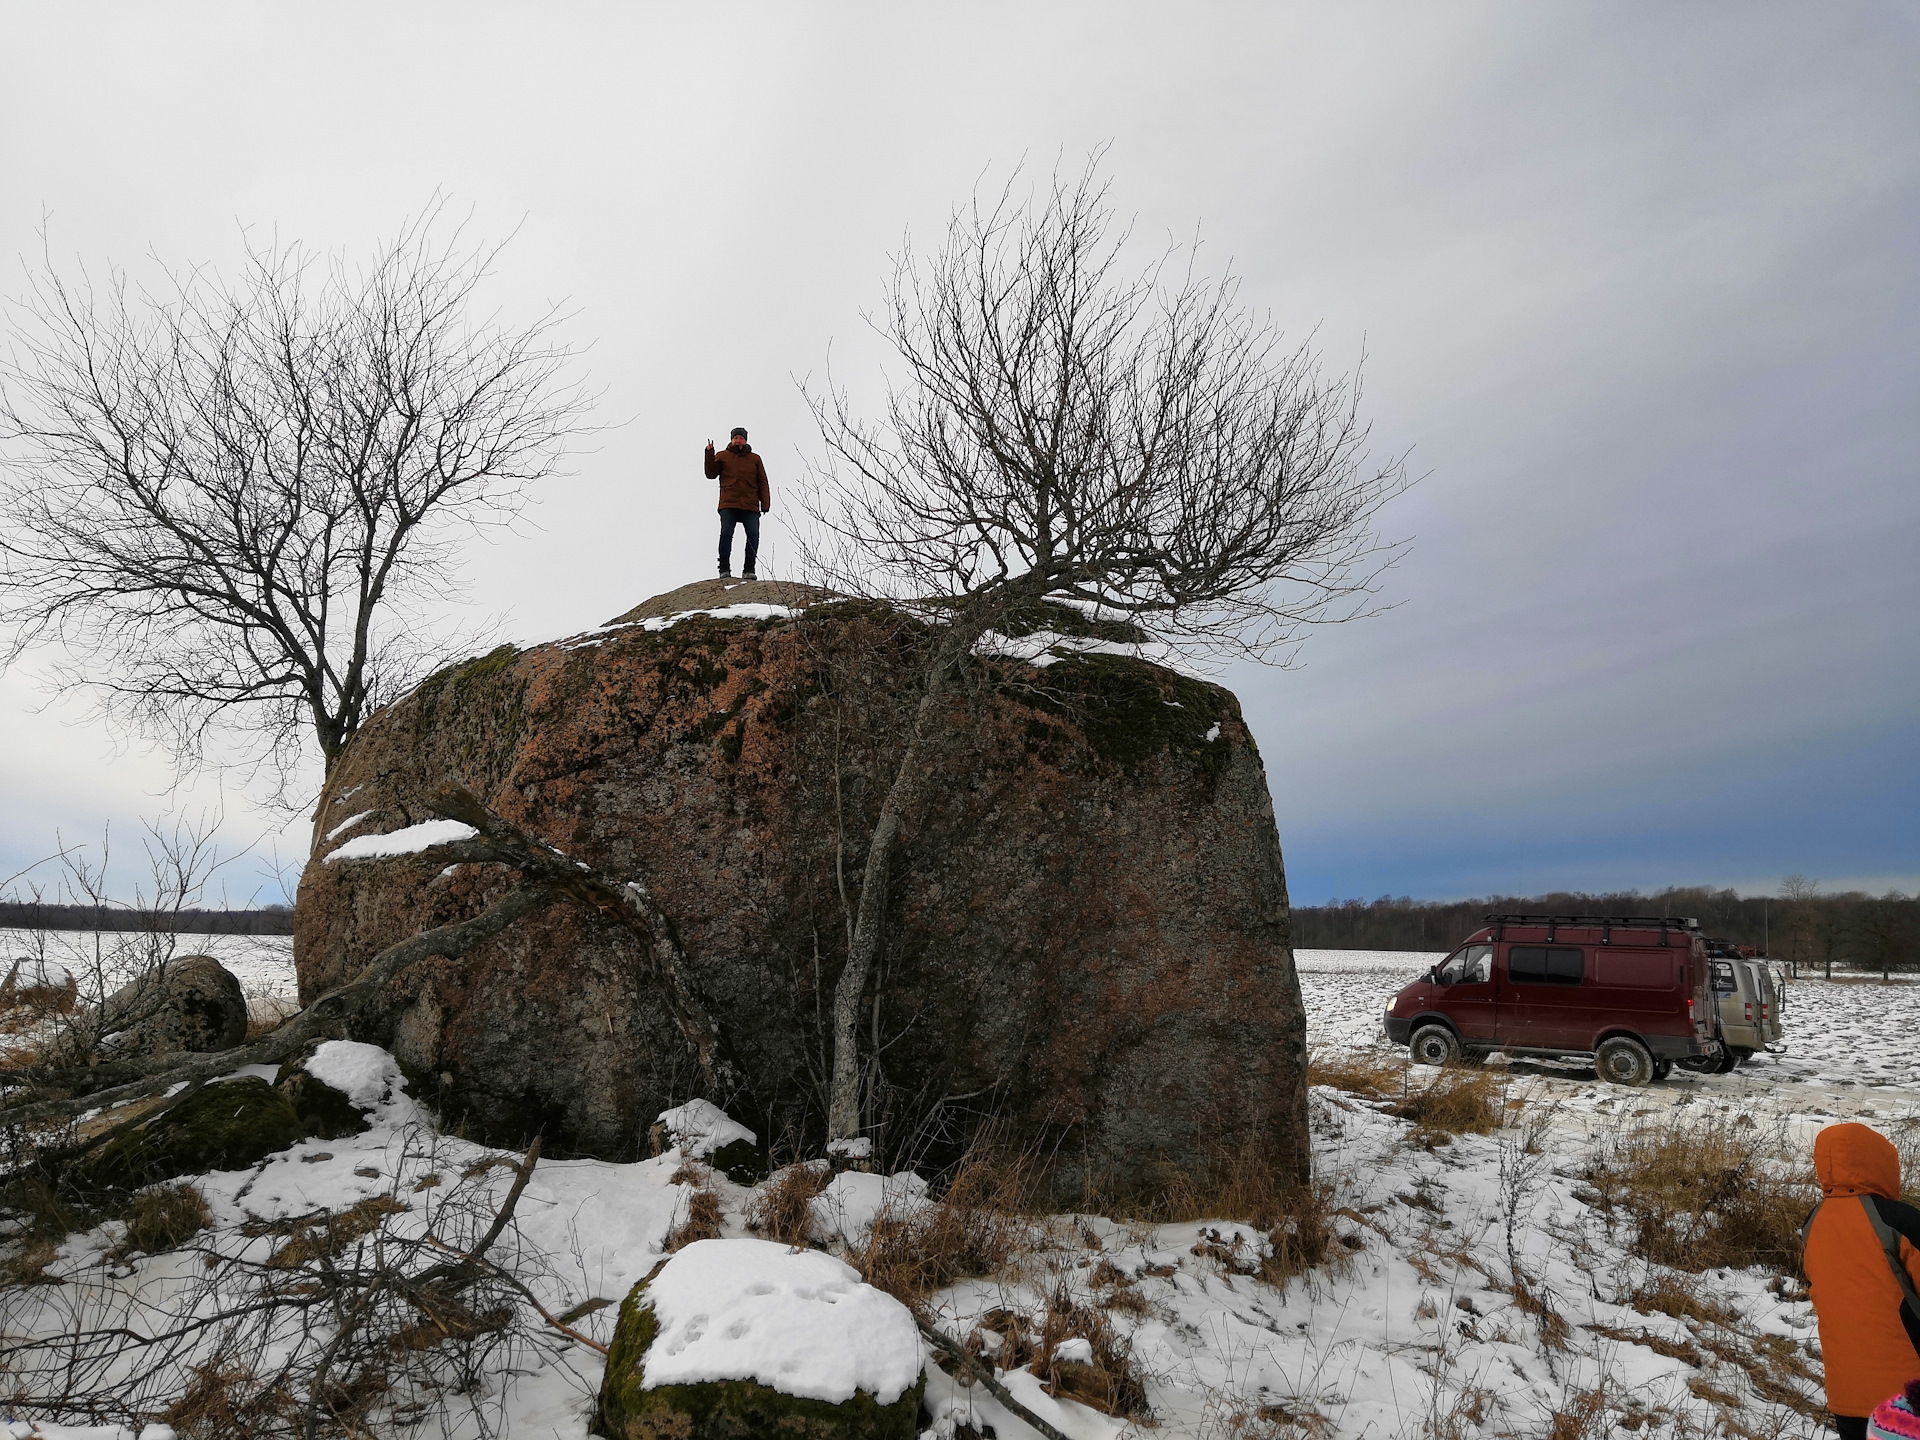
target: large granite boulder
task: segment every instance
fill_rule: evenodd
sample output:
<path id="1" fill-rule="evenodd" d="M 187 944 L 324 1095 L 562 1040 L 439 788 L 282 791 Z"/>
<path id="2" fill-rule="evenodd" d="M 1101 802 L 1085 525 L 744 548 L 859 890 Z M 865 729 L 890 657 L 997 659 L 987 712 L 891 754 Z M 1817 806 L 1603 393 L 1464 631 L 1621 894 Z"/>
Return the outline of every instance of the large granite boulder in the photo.
<path id="1" fill-rule="evenodd" d="M 1043 665 L 998 660 L 1003 685 L 955 698 L 940 773 L 897 856 L 875 1000 L 863 1028 L 880 1036 L 875 1133 L 885 1162 L 950 1160 L 990 1116 L 1004 1144 L 1047 1158 L 1057 1195 L 1149 1189 L 1210 1164 L 1257 1157 L 1304 1172 L 1304 1022 L 1292 961 L 1281 853 L 1262 764 L 1230 692 L 1121 654 L 1079 652 Z M 796 586 L 703 583 L 660 597 L 594 632 L 518 652 L 508 648 L 442 672 L 370 718 L 328 777 L 300 890 L 295 948 L 303 1004 L 343 980 L 396 939 L 475 913 L 512 883 L 498 866 L 452 865 L 426 854 L 328 864 L 341 845 L 432 819 L 427 796 L 457 780 L 505 817 L 607 872 L 641 878 L 676 922 L 698 984 L 746 1073 L 746 1094 L 712 1096 L 774 1148 L 816 1148 L 823 1138 L 824 1019 L 847 938 L 846 908 L 910 704 L 910 665 L 927 632 L 886 609 L 820 598 Z M 395 982 L 351 1037 L 388 1047 L 411 1072 L 415 1094 L 478 1137 L 510 1145 L 542 1132 L 549 1153 L 640 1156 L 655 1115 L 707 1091 L 634 937 L 588 910 L 554 905 L 455 960 L 422 962 Z M 717 603 L 726 613 L 661 618 Z"/>

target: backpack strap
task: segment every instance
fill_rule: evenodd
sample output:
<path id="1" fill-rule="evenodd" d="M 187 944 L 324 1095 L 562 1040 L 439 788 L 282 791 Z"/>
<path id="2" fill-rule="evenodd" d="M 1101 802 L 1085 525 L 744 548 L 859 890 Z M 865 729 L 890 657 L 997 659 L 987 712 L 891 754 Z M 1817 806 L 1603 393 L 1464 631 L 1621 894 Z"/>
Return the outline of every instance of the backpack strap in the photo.
<path id="1" fill-rule="evenodd" d="M 1810 1211 L 1800 1227 L 1800 1236 L 1804 1250 L 1809 1237 L 1811 1228 L 1817 1216 L 1825 1202 L 1823 1197 Z"/>
<path id="2" fill-rule="evenodd" d="M 1908 1272 L 1899 1257 L 1899 1235 L 1881 1215 L 1873 1195 L 1863 1194 L 1858 1197 L 1902 1292 L 1904 1309 L 1914 1322 L 1920 1322 L 1920 1297 Z"/>

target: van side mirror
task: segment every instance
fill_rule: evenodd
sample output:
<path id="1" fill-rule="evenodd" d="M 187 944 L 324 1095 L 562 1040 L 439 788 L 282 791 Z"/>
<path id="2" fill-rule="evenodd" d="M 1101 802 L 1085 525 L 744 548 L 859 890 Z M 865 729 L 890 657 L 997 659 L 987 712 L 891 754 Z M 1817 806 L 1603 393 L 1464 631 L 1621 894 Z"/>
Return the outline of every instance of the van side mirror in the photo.
<path id="1" fill-rule="evenodd" d="M 1439 966 L 1431 966 L 1425 974 L 1424 978 L 1428 983 L 1439 984 Z"/>

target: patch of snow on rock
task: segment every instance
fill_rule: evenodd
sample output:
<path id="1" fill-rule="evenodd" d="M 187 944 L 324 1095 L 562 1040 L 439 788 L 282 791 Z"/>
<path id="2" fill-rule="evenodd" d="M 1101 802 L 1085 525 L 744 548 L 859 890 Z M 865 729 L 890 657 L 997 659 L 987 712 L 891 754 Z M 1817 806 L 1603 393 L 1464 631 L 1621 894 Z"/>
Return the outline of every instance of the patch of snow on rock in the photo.
<path id="1" fill-rule="evenodd" d="M 454 820 L 440 819 L 425 822 L 380 835 L 359 836 L 340 846 L 325 857 L 326 864 L 344 860 L 395 856 L 422 852 L 438 845 L 452 843 L 472 838 L 478 833 L 473 827 Z"/>
<path id="2" fill-rule="evenodd" d="M 894 1403 L 917 1380 L 923 1367 L 921 1342 L 910 1312 L 898 1300 L 864 1283 L 850 1265 L 823 1253 L 756 1239 L 718 1239 L 697 1241 L 674 1254 L 646 1290 L 660 1329 L 643 1362 L 646 1387 L 744 1378 L 799 1397 L 841 1404 L 863 1389 L 883 1405 Z"/>
<path id="3" fill-rule="evenodd" d="M 366 810 L 354 814 L 331 828 L 327 833 L 326 840 L 330 842 L 349 829 L 375 814 L 375 810 Z"/>
<path id="4" fill-rule="evenodd" d="M 670 616 L 650 618 L 640 622 L 640 629 L 656 632 L 670 628 L 681 620 L 697 616 L 706 616 L 725 619 L 750 619 L 793 618 L 802 613 L 798 609 L 776 604 L 743 602 L 727 606 L 678 612 Z"/>
<path id="5" fill-rule="evenodd" d="M 342 1040 L 330 1040 L 320 1045 L 304 1065 L 307 1072 L 323 1083 L 345 1094 L 351 1103 L 362 1110 L 375 1110 L 390 1103 L 406 1084 L 396 1060 L 385 1050 L 374 1045 Z"/>
<path id="6" fill-rule="evenodd" d="M 660 1113 L 656 1121 L 664 1126 L 684 1157 L 697 1159 L 704 1158 L 729 1144 L 742 1140 L 750 1144 L 758 1143 L 756 1133 L 732 1119 L 718 1106 L 707 1100 L 698 1098 Z"/>

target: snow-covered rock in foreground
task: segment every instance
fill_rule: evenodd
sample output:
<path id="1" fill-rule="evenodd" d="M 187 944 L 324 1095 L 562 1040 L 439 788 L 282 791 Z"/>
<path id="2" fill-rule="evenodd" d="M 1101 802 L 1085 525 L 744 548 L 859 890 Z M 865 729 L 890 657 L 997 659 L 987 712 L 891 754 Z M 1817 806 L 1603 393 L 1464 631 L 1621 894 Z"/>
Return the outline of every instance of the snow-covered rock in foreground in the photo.
<path id="1" fill-rule="evenodd" d="M 645 1298 L 660 1328 L 644 1359 L 644 1388 L 722 1380 L 748 1379 L 790 1395 L 839 1404 L 863 1390 L 885 1406 L 897 1401 L 918 1380 L 924 1363 L 921 1342 L 910 1313 L 898 1300 L 862 1282 L 854 1268 L 827 1254 L 752 1238 L 698 1241 L 675 1254 L 646 1287 Z"/>

